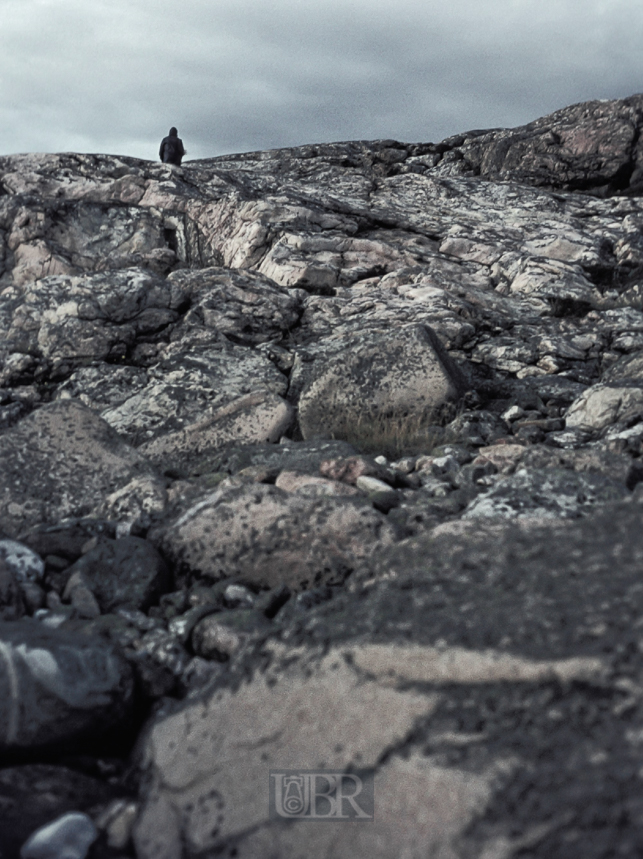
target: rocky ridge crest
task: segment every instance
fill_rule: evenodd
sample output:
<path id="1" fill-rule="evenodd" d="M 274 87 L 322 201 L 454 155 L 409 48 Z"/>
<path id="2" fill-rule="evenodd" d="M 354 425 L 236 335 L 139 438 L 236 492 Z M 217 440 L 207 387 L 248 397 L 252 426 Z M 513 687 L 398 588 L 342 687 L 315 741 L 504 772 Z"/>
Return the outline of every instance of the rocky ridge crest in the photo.
<path id="1" fill-rule="evenodd" d="M 437 144 L 405 144 L 394 140 L 322 144 L 188 162 L 180 168 L 109 155 L 19 155 L 0 158 L 0 662 L 2 845 L 14 856 L 31 833 L 70 811 L 77 815 L 39 837 L 66 844 L 82 830 L 94 857 L 297 856 L 578 857 L 635 856 L 643 846 L 643 810 L 638 799 L 643 735 L 640 530 L 643 434 L 643 96 L 575 105 L 518 129 L 470 132 Z M 375 821 L 367 825 L 277 820 L 268 817 L 268 771 L 325 769 L 375 777 Z"/>

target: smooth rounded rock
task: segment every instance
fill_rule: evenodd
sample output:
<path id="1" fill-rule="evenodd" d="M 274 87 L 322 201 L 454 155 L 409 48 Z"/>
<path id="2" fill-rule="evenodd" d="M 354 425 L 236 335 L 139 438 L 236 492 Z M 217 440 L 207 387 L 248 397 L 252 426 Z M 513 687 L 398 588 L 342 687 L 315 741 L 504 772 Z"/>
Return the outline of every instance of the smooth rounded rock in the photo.
<path id="1" fill-rule="evenodd" d="M 92 820 L 88 815 L 81 813 L 70 813 L 65 815 L 34 833 L 21 848 L 20 855 L 21 859 L 86 859 L 90 847 L 98 837 L 98 831 Z"/>

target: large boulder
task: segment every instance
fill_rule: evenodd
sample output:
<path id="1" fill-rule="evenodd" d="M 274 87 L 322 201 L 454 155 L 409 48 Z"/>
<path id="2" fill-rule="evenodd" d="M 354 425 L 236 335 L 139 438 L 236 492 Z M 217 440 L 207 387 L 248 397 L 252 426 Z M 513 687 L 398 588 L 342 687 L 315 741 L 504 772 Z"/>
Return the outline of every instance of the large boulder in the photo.
<path id="1" fill-rule="evenodd" d="M 0 436 L 0 527 L 12 538 L 41 524 L 53 524 L 64 518 L 85 515 L 102 502 L 104 496 L 126 485 L 134 476 L 153 473 L 150 464 L 119 437 L 109 425 L 91 410 L 76 402 L 63 401 L 43 407 Z"/>
<path id="2" fill-rule="evenodd" d="M 137 268 L 125 270 L 77 277 L 50 276 L 3 293 L 0 297 L 0 330 L 5 348 L 14 353 L 24 353 L 37 358 L 42 370 L 52 365 L 59 366 L 65 362 L 71 365 L 122 357 L 132 349 L 139 338 L 145 338 L 179 319 L 178 310 L 186 298 L 179 287 L 150 272 Z"/>
<path id="3" fill-rule="evenodd" d="M 260 391 L 267 395 L 284 396 L 288 381 L 267 357 L 253 350 L 230 343 L 222 336 L 218 341 L 216 332 L 208 331 L 206 345 L 186 337 L 158 350 L 162 359 L 148 368 L 116 367 L 104 363 L 77 369 L 61 387 L 59 397 L 78 399 L 97 411 L 120 434 L 137 446 L 216 416 L 218 410 L 247 395 Z"/>
<path id="4" fill-rule="evenodd" d="M 167 280 L 171 287 L 190 296 L 190 307 L 177 333 L 186 332 L 193 328 L 209 328 L 221 332 L 236 342 L 250 345 L 278 339 L 296 325 L 300 317 L 303 293 L 297 290 L 287 290 L 278 286 L 268 278 L 251 271 L 236 271 L 225 268 L 206 268 L 201 270 L 180 270 L 172 273 Z"/>
<path id="5" fill-rule="evenodd" d="M 217 580 L 233 576 L 263 588 L 283 584 L 298 589 L 341 581 L 380 547 L 394 543 L 397 534 L 385 517 L 366 504 L 345 498 L 311 497 L 286 492 L 272 485 L 257 484 L 228 490 L 219 490 L 199 500 L 171 524 L 150 534 L 180 571 Z"/>
<path id="6" fill-rule="evenodd" d="M 0 624 L 1 688 L 0 701 L 1 723 L 4 727 L 0 743 L 4 751 L 34 749 L 53 745 L 70 747 L 82 740 L 99 737 L 107 730 L 122 724 L 130 714 L 133 692 L 133 678 L 128 663 L 103 639 L 79 636 L 56 629 L 49 629 L 33 619 Z"/>
<path id="7" fill-rule="evenodd" d="M 146 773 L 142 810 L 135 829 L 136 854 L 143 859 L 173 859 L 234 850 L 237 857 L 276 856 L 369 856 L 390 859 L 399 855 L 455 857 L 468 828 L 492 805 L 493 798 L 520 766 L 519 758 L 505 752 L 487 754 L 472 772 L 416 745 L 422 736 L 435 736 L 430 746 L 439 744 L 439 732 L 430 732 L 432 721 L 449 699 L 449 687 L 458 684 L 469 689 L 488 684 L 529 684 L 582 681 L 591 684 L 600 680 L 603 667 L 599 659 L 531 660 L 505 654 L 388 643 L 306 649 L 273 645 L 262 655 L 266 669 L 256 671 L 251 679 L 216 689 L 154 720 L 144 741 L 142 764 Z M 349 776 L 346 793 L 356 796 L 354 803 L 340 802 L 339 814 L 349 819 L 332 819 L 328 799 L 312 799 L 312 810 L 327 818 L 322 827 L 309 827 L 310 819 L 286 819 L 287 813 L 267 811 L 271 788 L 276 790 L 275 770 L 290 776 L 327 770 L 338 776 L 357 772 L 359 781 Z M 454 744 L 483 743 L 483 735 L 472 736 L 455 730 L 451 738 Z M 375 775 L 374 813 L 366 793 L 356 795 Z M 286 803 L 284 793 L 270 799 L 273 810 Z M 337 795 L 321 780 L 319 793 Z"/>
<path id="8" fill-rule="evenodd" d="M 350 440 L 370 431 L 372 427 L 392 421 L 406 421 L 411 425 L 433 417 L 448 402 L 454 400 L 466 390 L 466 381 L 431 330 L 426 326 L 411 325 L 394 332 L 370 331 L 326 344 L 316 353 L 310 350 L 296 366 L 291 379 L 291 391 L 299 390 L 299 424 L 304 439 L 319 436 L 346 438 Z"/>
<path id="9" fill-rule="evenodd" d="M 393 546 L 376 557 L 375 578 L 305 612 L 291 602 L 280 643 L 266 643 L 196 699 L 178 704 L 155 717 L 142 744 L 145 779 L 135 841 L 139 857 L 195 857 L 209 852 L 247 857 L 262 855 L 412 857 L 513 856 L 528 846 L 537 856 L 577 855 L 600 857 L 616 847 L 625 855 L 635 855 L 642 843 L 639 821 L 629 815 L 642 761 L 638 721 L 640 656 L 638 622 L 643 605 L 639 577 L 643 550 L 639 505 L 623 503 L 588 520 L 542 523 L 462 523 Z M 271 771 L 296 776 L 323 770 L 375 777 L 375 821 L 325 821 L 323 828 L 269 814 Z M 330 803 L 319 801 L 318 813 L 329 814 Z"/>

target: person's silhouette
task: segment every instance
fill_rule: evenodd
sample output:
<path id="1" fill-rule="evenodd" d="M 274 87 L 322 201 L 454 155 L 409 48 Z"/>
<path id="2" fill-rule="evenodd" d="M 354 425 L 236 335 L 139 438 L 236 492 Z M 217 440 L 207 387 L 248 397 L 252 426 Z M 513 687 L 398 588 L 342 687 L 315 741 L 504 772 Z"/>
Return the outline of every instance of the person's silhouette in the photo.
<path id="1" fill-rule="evenodd" d="M 183 156 L 186 154 L 182 141 L 178 136 L 178 130 L 173 126 L 170 130 L 169 135 L 164 138 L 161 143 L 159 153 L 160 160 L 164 163 L 174 164 L 180 167 Z"/>

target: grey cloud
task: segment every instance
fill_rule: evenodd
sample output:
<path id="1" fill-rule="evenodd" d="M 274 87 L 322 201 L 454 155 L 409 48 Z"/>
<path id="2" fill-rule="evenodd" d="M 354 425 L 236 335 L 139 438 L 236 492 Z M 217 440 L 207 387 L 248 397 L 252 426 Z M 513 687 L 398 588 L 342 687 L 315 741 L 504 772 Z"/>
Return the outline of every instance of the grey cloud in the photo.
<path id="1" fill-rule="evenodd" d="M 516 125 L 573 102 L 596 97 L 622 97 L 641 90 L 640 46 L 643 35 L 643 11 L 627 0 L 457 0 L 450 3 L 410 0 L 188 0 L 179 7 L 168 0 L 114 0 L 89 4 L 84 0 L 6 0 L 0 49 L 0 152 L 73 150 L 118 152 L 154 159 L 159 141 L 171 124 L 177 125 L 191 157 L 328 140 L 387 137 L 409 140 L 436 140 L 468 128 Z"/>

